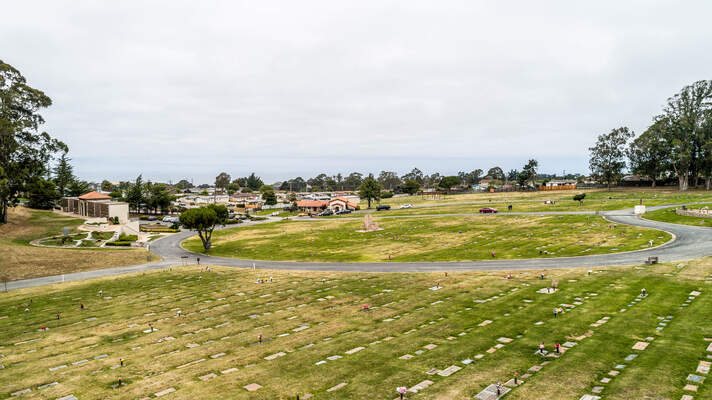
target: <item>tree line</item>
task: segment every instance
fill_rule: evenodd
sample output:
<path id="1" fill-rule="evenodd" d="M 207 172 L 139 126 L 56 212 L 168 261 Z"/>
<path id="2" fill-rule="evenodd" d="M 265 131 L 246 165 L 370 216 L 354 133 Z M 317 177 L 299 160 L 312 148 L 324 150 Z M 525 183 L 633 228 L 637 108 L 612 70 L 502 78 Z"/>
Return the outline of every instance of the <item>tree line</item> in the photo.
<path id="1" fill-rule="evenodd" d="M 660 181 L 671 179 L 677 180 L 679 190 L 684 191 L 691 187 L 696 188 L 703 179 L 707 190 L 712 186 L 712 80 L 700 80 L 684 87 L 677 93 L 668 99 L 659 114 L 654 116 L 650 125 L 637 137 L 627 126 L 617 128 L 599 136 L 594 146 L 590 148 L 590 159 L 589 164 L 592 175 L 609 186 L 620 180 L 626 167 L 633 173 L 649 178 L 653 187 Z"/>
<path id="2" fill-rule="evenodd" d="M 461 171 L 454 175 L 441 175 L 440 173 L 426 174 L 416 167 L 409 172 L 401 175 L 393 171 L 381 171 L 377 176 L 372 174 L 367 175 L 357 172 L 353 172 L 347 175 L 338 174 L 330 175 L 323 173 L 312 178 L 306 179 L 299 177 L 279 182 L 275 186 L 280 190 L 300 192 L 313 191 L 353 191 L 358 190 L 368 177 L 373 178 L 383 190 L 395 193 L 415 193 L 424 188 L 442 189 L 448 191 L 457 186 L 470 186 L 479 184 L 483 179 L 487 179 L 497 184 L 508 184 L 522 186 L 532 186 L 538 177 L 538 160 L 531 159 L 519 170 L 514 169 L 506 173 L 498 166 L 490 168 L 486 173 L 481 169 L 477 169 L 467 172 Z"/>

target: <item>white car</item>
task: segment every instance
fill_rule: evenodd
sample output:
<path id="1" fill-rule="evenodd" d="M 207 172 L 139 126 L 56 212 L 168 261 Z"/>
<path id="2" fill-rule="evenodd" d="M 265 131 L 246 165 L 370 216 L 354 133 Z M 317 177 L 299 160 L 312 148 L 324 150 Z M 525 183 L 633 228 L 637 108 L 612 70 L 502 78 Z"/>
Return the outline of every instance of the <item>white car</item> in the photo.
<path id="1" fill-rule="evenodd" d="M 413 205 L 408 203 L 406 204 L 404 204 L 400 206 L 400 209 L 404 209 L 413 208 Z"/>

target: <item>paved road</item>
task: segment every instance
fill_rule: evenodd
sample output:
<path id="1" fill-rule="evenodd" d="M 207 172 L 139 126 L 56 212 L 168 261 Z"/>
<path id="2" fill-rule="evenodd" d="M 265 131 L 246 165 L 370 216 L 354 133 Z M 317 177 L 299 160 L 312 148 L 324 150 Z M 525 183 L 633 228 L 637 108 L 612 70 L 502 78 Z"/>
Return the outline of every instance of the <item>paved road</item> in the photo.
<path id="1" fill-rule="evenodd" d="M 606 212 L 585 211 L 575 212 L 546 212 L 510 213 L 514 215 L 542 215 L 569 214 L 588 215 L 598 214 L 615 223 L 652 228 L 666 231 L 674 235 L 674 239 L 663 245 L 653 248 L 621 253 L 568 257 L 447 262 L 373 262 L 369 263 L 317 262 L 291 262 L 236 259 L 201 255 L 187 251 L 180 246 L 181 242 L 189 237 L 194 236 L 194 232 L 185 231 L 151 242 L 150 251 L 163 257 L 162 261 L 154 263 L 90 271 L 10 282 L 7 288 L 14 289 L 67 281 L 117 275 L 126 273 L 164 268 L 185 263 L 195 264 L 199 256 L 202 264 L 246 268 L 298 270 L 378 272 L 407 272 L 430 271 L 541 269 L 546 269 L 641 264 L 650 256 L 658 256 L 661 262 L 681 261 L 712 255 L 712 229 L 708 228 L 666 223 L 643 219 L 634 215 L 631 209 Z M 681 204 L 648 207 L 649 211 L 682 205 Z M 249 222 L 242 225 L 247 226 L 269 221 Z M 404 218 L 408 216 L 391 216 L 390 218 Z M 426 217 L 421 215 L 408 217 Z"/>

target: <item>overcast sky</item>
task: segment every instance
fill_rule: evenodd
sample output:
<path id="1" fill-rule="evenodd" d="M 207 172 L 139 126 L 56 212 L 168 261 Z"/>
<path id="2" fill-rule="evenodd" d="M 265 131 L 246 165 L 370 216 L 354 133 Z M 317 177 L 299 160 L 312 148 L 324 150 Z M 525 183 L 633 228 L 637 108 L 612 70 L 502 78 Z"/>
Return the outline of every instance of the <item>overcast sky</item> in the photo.
<path id="1" fill-rule="evenodd" d="M 44 90 L 55 103 L 44 113 L 47 131 L 68 143 L 77 175 L 86 180 L 128 180 L 140 174 L 151 180 L 195 179 L 195 183 L 210 182 L 223 170 L 235 177 L 255 172 L 270 182 L 296 176 L 389 170 L 404 173 L 416 166 L 425 172 L 449 174 L 500 165 L 503 169 L 520 168 L 530 157 L 539 160 L 540 172 L 588 172 L 588 150 L 597 135 L 624 124 L 640 134 L 669 97 L 695 80 L 712 78 L 712 1 L 555 1 L 488 2 L 466 1 L 219 1 L 25 1 L 5 2 L 0 25 L 0 59 L 18 68 L 32 86 Z"/>

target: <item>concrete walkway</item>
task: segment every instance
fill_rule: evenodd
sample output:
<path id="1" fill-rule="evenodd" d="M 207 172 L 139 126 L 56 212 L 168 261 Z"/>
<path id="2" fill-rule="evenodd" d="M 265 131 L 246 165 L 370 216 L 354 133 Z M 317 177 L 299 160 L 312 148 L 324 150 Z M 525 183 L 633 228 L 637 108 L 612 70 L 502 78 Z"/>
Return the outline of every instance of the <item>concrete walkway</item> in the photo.
<path id="1" fill-rule="evenodd" d="M 150 242 L 150 251 L 163 257 L 163 261 L 133 266 L 112 268 L 9 282 L 7 288 L 12 289 L 36 286 L 52 283 L 118 275 L 128 273 L 179 266 L 185 263 L 195 264 L 198 257 L 202 265 L 217 265 L 230 267 L 291 270 L 378 272 L 416 272 L 470 270 L 502 270 L 547 269 L 641 264 L 650 256 L 658 256 L 661 262 L 672 262 L 700 258 L 712 254 L 712 229 L 708 228 L 666 223 L 643 219 L 633 214 L 633 210 L 619 210 L 606 212 L 585 211 L 577 212 L 546 212 L 508 213 L 502 215 L 600 215 L 614 223 L 651 228 L 666 231 L 674 235 L 674 239 L 661 246 L 629 252 L 571 257 L 443 262 L 381 262 L 359 263 L 329 262 L 293 262 L 238 259 L 208 256 L 187 251 L 179 245 L 182 241 L 196 234 L 191 231 L 185 231 Z M 683 205 L 681 203 L 649 207 L 649 211 Z M 249 222 L 239 225 L 246 226 L 278 220 L 271 218 L 265 221 Z M 387 218 L 409 218 L 428 217 L 422 214 L 413 216 L 393 216 Z M 235 227 L 229 225 L 223 229 Z"/>

